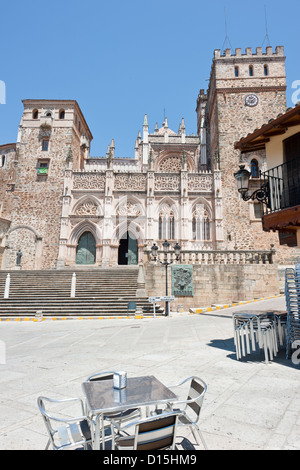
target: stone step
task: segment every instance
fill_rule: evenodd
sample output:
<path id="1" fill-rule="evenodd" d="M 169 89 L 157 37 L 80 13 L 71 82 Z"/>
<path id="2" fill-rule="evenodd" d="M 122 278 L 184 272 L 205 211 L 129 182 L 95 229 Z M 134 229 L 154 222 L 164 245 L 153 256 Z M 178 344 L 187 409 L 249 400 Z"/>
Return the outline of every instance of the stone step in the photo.
<path id="1" fill-rule="evenodd" d="M 83 269 L 76 269 L 76 298 L 70 298 L 73 274 L 71 270 L 47 271 L 0 271 L 0 316 L 35 316 L 37 311 L 42 311 L 44 315 L 67 316 L 80 316 L 84 315 L 97 316 L 127 315 L 127 305 L 130 300 L 137 303 L 137 309 L 153 315 L 153 305 L 148 302 L 147 298 L 136 298 L 138 267 L 126 268 L 100 268 L 91 270 Z M 10 284 L 9 299 L 3 299 L 6 279 L 8 272 L 10 276 Z M 164 311 L 157 306 L 155 312 L 159 315 Z"/>

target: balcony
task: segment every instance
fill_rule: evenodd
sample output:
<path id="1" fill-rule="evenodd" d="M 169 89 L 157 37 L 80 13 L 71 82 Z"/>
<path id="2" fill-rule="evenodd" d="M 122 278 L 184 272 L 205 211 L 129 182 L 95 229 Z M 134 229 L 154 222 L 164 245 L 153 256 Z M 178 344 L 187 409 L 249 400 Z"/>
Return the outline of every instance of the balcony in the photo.
<path id="1" fill-rule="evenodd" d="M 285 163 L 269 170 L 262 175 L 264 181 L 267 185 L 268 189 L 268 204 L 264 206 L 263 225 L 264 231 L 277 231 L 286 239 L 290 238 L 291 246 L 295 246 L 296 231 L 300 229 L 300 159 L 296 159 Z"/>
<path id="2" fill-rule="evenodd" d="M 48 168 L 38 168 L 37 170 L 37 174 L 40 175 L 47 175 L 48 173 Z"/>

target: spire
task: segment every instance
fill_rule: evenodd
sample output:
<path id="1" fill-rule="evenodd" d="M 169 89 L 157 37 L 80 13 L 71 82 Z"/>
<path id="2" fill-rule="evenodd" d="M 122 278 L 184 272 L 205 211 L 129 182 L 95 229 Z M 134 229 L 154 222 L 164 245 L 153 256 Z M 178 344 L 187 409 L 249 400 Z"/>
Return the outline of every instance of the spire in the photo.
<path id="1" fill-rule="evenodd" d="M 159 131 L 158 124 L 156 121 L 155 129 L 155 133 L 158 133 Z"/>
<path id="2" fill-rule="evenodd" d="M 183 117 L 182 116 L 181 127 L 181 142 L 184 143 L 185 143 L 185 135 L 186 137 L 185 130 L 185 122 Z"/>
<path id="3" fill-rule="evenodd" d="M 148 162 L 148 154 L 149 134 L 148 129 L 149 131 L 147 114 L 145 114 L 143 128 L 143 164 L 145 164 L 145 166 Z"/>
<path id="4" fill-rule="evenodd" d="M 113 138 L 111 141 L 110 149 L 111 153 L 111 157 L 114 158 L 115 145 L 114 140 Z"/>

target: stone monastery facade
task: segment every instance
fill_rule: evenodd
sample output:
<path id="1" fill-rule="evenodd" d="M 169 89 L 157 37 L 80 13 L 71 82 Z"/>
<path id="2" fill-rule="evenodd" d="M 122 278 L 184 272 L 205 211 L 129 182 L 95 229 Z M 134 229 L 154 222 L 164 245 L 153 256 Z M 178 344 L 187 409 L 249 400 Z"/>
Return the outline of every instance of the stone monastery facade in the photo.
<path id="1" fill-rule="evenodd" d="M 149 129 L 147 114 L 135 143 L 134 153 L 131 158 L 115 158 L 114 139 L 103 157 L 94 157 L 89 154 L 93 136 L 76 101 L 50 100 L 23 100 L 24 112 L 19 126 L 17 142 L 0 146 L 0 269 L 14 269 L 18 250 L 22 251 L 22 269 L 56 269 L 78 265 L 114 266 L 120 264 L 135 264 L 148 259 L 144 252 L 155 243 L 160 247 L 165 239 L 187 251 L 232 250 L 256 250 L 269 249 L 271 243 L 275 244 L 278 259 L 284 261 L 287 248 L 278 246 L 278 236 L 262 232 L 260 205 L 253 202 L 245 203 L 238 194 L 233 174 L 241 163 L 241 156 L 234 148 L 234 143 L 269 120 L 286 111 L 286 83 L 284 47 L 268 48 L 264 51 L 248 49 L 244 53 L 239 49 L 214 52 L 208 91 L 200 90 L 196 106 L 197 135 L 189 135 L 183 118 L 177 132 L 170 130 L 167 117 L 162 125 Z M 259 185 L 259 170 L 266 170 L 265 155 L 260 151 L 243 162 L 252 173 L 252 187 Z"/>

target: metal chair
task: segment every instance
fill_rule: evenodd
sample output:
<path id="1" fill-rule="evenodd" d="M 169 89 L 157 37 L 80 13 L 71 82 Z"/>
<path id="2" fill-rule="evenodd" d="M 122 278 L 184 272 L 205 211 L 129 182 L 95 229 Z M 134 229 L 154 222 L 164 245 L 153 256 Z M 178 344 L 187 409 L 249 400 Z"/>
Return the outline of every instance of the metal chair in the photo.
<path id="1" fill-rule="evenodd" d="M 82 449 L 86 450 L 90 449 L 92 442 L 91 425 L 91 421 L 89 417 L 85 415 L 84 404 L 80 398 L 75 398 L 56 400 L 41 396 L 37 400 L 38 406 L 47 430 L 49 437 L 45 450 L 47 450 L 51 444 L 54 450 L 75 449 Z M 47 405 L 47 409 L 63 404 L 64 405 L 69 405 L 75 403 L 80 406 L 81 415 L 70 418 L 63 418 L 49 413 L 46 409 L 46 403 Z"/>
<path id="2" fill-rule="evenodd" d="M 198 424 L 205 394 L 207 390 L 207 386 L 203 380 L 197 377 L 192 376 L 175 385 L 167 386 L 171 389 L 179 389 L 179 393 L 177 390 L 174 390 L 178 397 L 181 388 L 185 386 L 189 386 L 189 390 L 186 398 L 179 400 L 169 402 L 168 409 L 174 412 L 180 412 L 178 424 L 178 427 L 185 426 L 190 428 L 196 441 L 200 445 L 202 444 L 207 451 L 207 446 Z M 178 410 L 177 406 L 181 407 Z M 198 438 L 199 435 L 200 441 Z"/>
<path id="3" fill-rule="evenodd" d="M 105 415 L 101 416 L 102 424 L 101 428 L 102 438 L 102 445 L 104 450 L 105 444 L 105 429 L 110 428 L 111 430 L 111 421 L 113 420 L 116 422 L 123 422 L 131 420 L 137 418 L 141 416 L 141 412 L 139 408 L 131 408 L 123 411 L 106 413 Z M 113 376 L 116 371 L 106 371 L 102 372 L 99 372 L 92 375 L 87 378 L 86 382 L 96 381 L 100 381 L 113 380 Z M 99 419 L 99 416 L 95 417 L 96 416 L 90 416 L 92 420 Z M 88 409 L 87 412 L 88 415 Z"/>
<path id="4" fill-rule="evenodd" d="M 300 265 L 296 263 L 295 269 L 291 268 L 287 268 L 285 272 L 285 292 L 287 311 L 287 325 L 286 358 L 290 358 L 293 345 L 297 343 L 300 339 Z"/>
<path id="5" fill-rule="evenodd" d="M 277 332 L 275 327 L 275 323 L 267 314 L 258 316 L 258 315 L 250 313 L 244 313 L 239 313 L 233 314 L 234 340 L 237 360 L 241 359 L 241 357 L 251 353 L 251 350 L 255 352 L 257 347 L 264 350 L 266 364 L 272 359 L 277 355 L 278 349 L 278 343 Z"/>
<path id="6" fill-rule="evenodd" d="M 120 450 L 136 450 L 153 451 L 170 449 L 174 451 L 177 432 L 178 419 L 180 416 L 180 412 L 168 412 L 156 417 L 150 417 L 130 423 L 122 427 L 116 422 L 112 421 L 113 429 L 118 431 L 118 435 L 114 441 L 113 448 Z M 129 431 L 131 427 L 132 432 Z"/>

